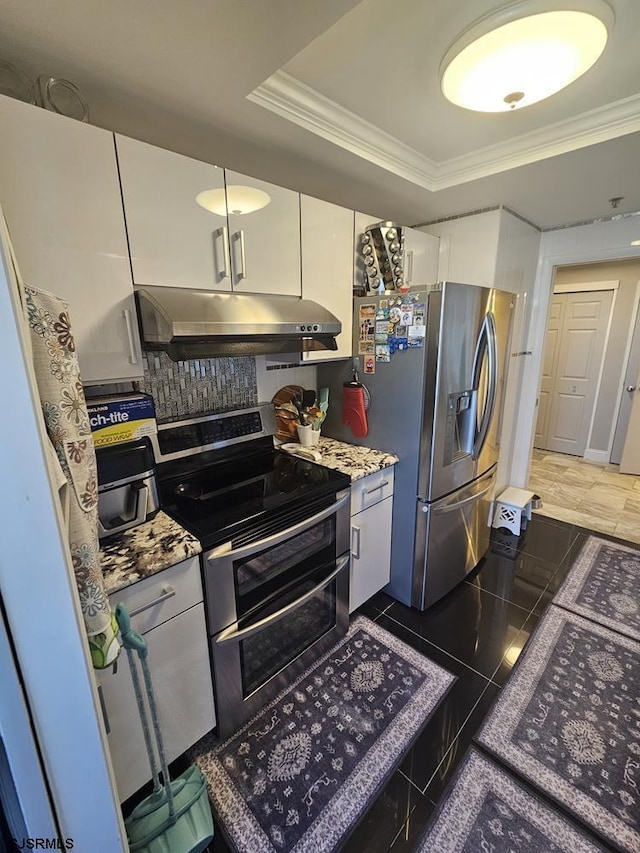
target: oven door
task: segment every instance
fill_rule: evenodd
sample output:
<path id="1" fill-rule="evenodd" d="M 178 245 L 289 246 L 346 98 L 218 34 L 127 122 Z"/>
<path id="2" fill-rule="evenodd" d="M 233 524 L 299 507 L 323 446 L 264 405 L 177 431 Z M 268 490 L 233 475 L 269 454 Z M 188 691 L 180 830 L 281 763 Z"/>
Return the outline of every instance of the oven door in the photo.
<path id="1" fill-rule="evenodd" d="M 279 600 L 275 601 L 249 619 L 229 627 L 210 639 L 220 736 L 225 738 L 288 685 L 341 637 L 345 635 L 348 629 L 349 573 L 350 558 L 348 553 L 338 558 L 332 565 L 318 570 L 304 580 L 295 593 L 291 590 Z"/>
<path id="2" fill-rule="evenodd" d="M 235 548 L 231 542 L 210 551 L 204 558 L 204 575 L 212 659 L 220 735 L 226 737 L 346 633 L 348 625 L 350 491 L 338 493 L 332 504 L 283 530 L 250 544 Z"/>

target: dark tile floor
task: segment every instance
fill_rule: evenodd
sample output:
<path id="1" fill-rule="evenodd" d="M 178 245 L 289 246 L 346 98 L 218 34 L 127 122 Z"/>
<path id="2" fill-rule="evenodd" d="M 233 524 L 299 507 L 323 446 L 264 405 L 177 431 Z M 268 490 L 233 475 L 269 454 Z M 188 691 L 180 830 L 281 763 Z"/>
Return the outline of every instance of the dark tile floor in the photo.
<path id="1" fill-rule="evenodd" d="M 345 853 L 398 853 L 414 849 L 442 792 L 509 675 L 513 665 L 590 532 L 537 514 L 519 539 L 497 535 L 484 559 L 463 583 L 425 613 L 404 606 L 380 592 L 358 611 L 458 676 L 457 681 L 376 801 L 341 850 Z M 211 849 L 216 853 L 226 853 L 227 848 L 219 832 Z"/>

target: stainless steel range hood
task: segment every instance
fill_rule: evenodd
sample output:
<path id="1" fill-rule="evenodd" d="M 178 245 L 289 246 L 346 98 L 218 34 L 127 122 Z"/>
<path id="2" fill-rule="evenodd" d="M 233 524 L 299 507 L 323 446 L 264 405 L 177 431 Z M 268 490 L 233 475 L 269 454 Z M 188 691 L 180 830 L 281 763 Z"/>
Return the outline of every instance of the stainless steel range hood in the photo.
<path id="1" fill-rule="evenodd" d="M 230 355 L 251 355 L 337 349 L 335 336 L 341 332 L 341 322 L 327 310 L 313 301 L 286 296 L 269 296 L 211 292 L 184 288 L 153 287 L 136 291 L 144 348 L 148 350 L 164 350 L 174 361 Z"/>

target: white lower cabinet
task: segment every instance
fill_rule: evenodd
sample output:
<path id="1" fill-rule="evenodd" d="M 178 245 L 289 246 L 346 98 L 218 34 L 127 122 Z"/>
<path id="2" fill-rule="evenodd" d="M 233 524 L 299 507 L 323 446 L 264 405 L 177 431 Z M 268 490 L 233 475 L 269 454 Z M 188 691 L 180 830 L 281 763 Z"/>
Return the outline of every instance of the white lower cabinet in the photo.
<path id="1" fill-rule="evenodd" d="M 148 644 L 148 654 L 167 760 L 172 761 L 188 749 L 216 725 L 204 609 L 204 604 L 200 602 L 146 630 L 138 618 L 131 619 L 134 629 L 140 627 Z M 150 780 L 151 775 L 127 657 L 124 648 L 118 660 L 116 674 L 110 669 L 97 672 L 99 692 L 120 801 L 124 801 Z M 111 596 L 110 601 L 112 607 L 123 600 L 131 610 L 134 602 L 127 600 L 129 589 L 135 589 L 137 600 L 144 597 L 144 585 L 153 581 L 156 587 L 159 580 L 168 573 L 174 572 L 175 567 Z M 194 559 L 178 565 L 193 571 L 199 572 L 198 559 Z"/>
<path id="2" fill-rule="evenodd" d="M 386 585 L 390 579 L 390 566 L 393 498 L 393 469 L 391 468 L 356 481 L 352 486 L 352 509 L 366 506 L 351 516 L 351 563 L 349 612 L 351 613 Z M 371 504 L 354 501 L 353 496 L 354 490 L 357 495 L 366 495 Z"/>

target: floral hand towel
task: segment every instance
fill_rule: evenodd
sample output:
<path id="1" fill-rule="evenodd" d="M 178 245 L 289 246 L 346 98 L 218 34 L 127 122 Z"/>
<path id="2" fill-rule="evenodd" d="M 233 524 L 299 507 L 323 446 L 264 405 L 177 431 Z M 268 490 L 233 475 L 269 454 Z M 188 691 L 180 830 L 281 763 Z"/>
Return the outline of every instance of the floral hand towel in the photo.
<path id="1" fill-rule="evenodd" d="M 96 459 L 74 340 L 70 324 L 67 304 L 55 295 L 25 287 L 24 291 L 34 367 L 46 428 L 66 481 L 66 511 L 68 526 L 68 541 L 94 666 L 98 668 L 109 666 L 117 657 L 119 645 L 116 639 L 117 625 L 111 614 L 99 560 L 99 545 L 97 527 L 98 484 Z"/>

